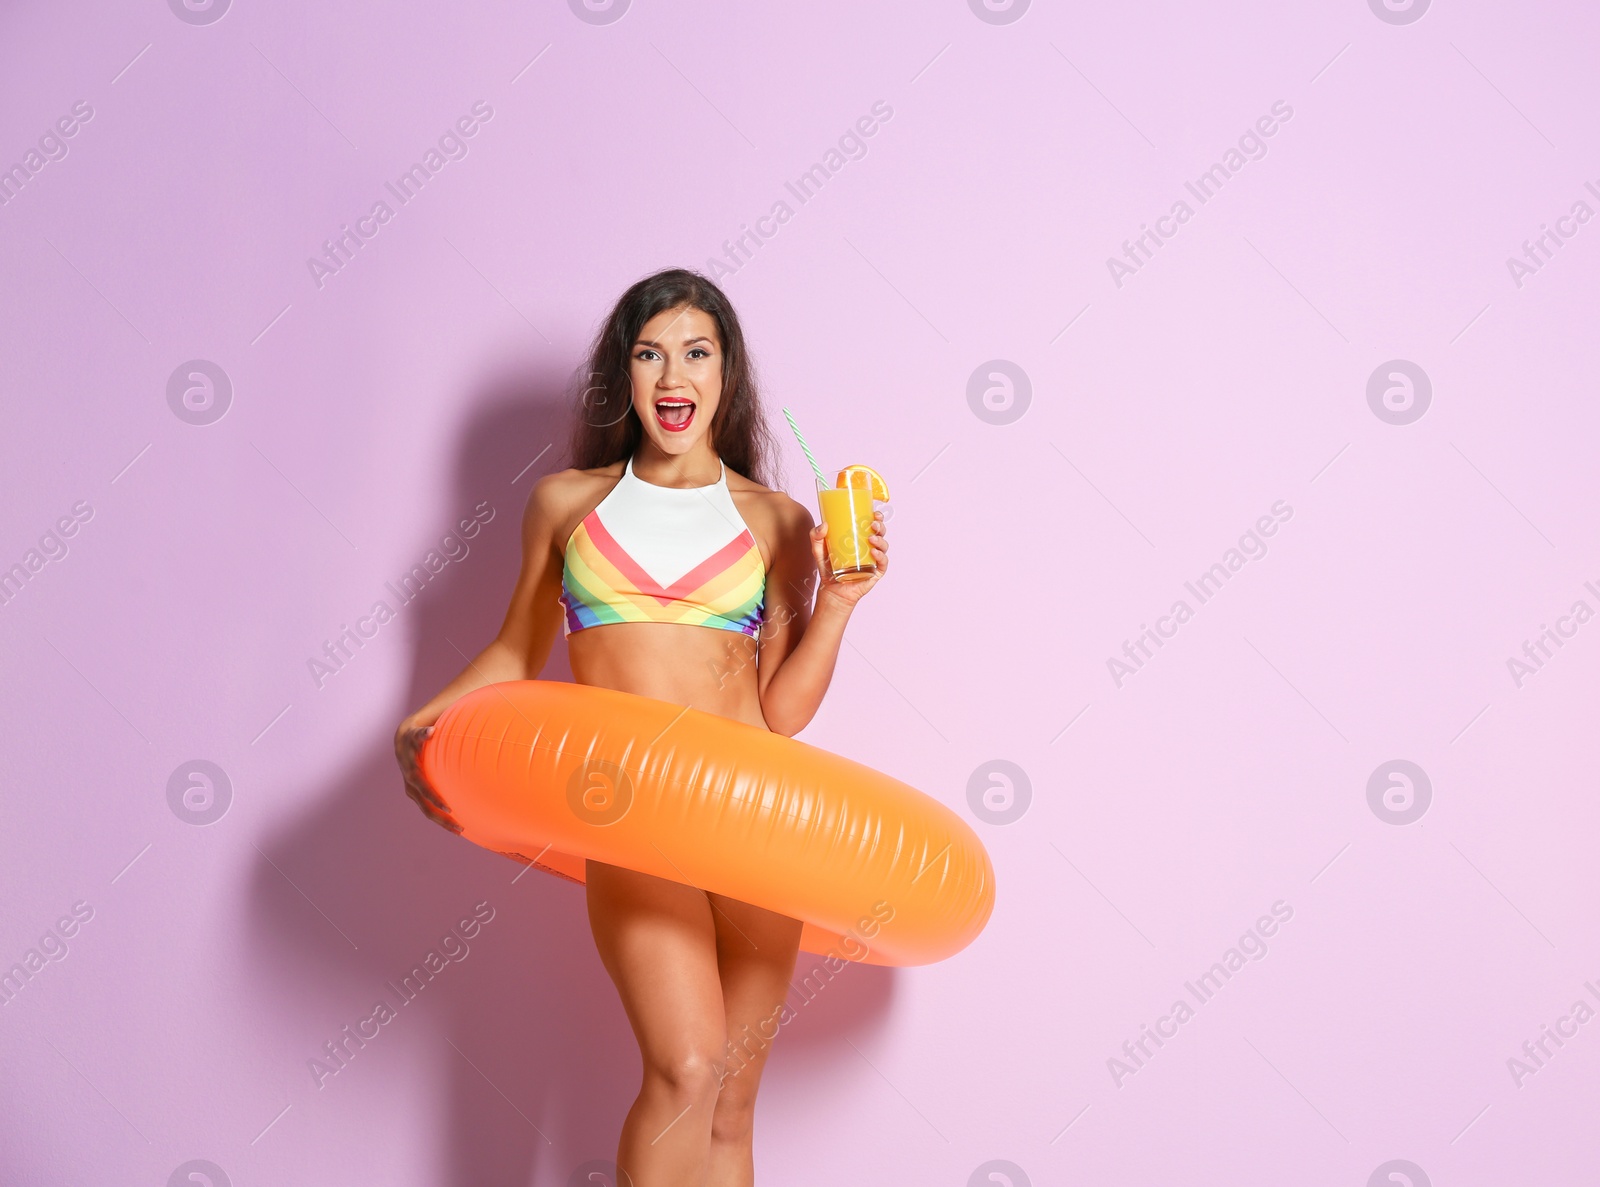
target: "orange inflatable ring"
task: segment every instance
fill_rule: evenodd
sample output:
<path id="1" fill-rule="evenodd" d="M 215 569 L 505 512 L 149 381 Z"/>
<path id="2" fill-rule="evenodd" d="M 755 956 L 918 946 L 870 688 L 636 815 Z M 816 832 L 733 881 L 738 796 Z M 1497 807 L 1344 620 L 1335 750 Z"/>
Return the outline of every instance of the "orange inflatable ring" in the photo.
<path id="1" fill-rule="evenodd" d="M 844 758 L 764 729 L 678 705 L 600 687 L 543 681 L 514 681 L 490 685 L 461 697 L 442 714 L 418 755 L 421 773 L 447 804 L 454 829 L 474 844 L 582 883 L 586 858 L 614 864 L 725 895 L 801 919 L 803 950 L 881 965 L 918 965 L 940 960 L 963 949 L 985 926 L 993 906 L 993 867 L 975 832 L 950 809 L 910 786 Z"/>

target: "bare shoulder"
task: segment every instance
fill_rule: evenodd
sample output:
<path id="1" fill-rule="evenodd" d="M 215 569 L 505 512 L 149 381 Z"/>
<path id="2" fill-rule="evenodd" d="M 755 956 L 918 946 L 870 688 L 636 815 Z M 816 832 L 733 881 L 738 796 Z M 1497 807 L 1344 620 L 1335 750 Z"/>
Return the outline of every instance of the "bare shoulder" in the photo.
<path id="1" fill-rule="evenodd" d="M 529 495 L 524 521 L 530 527 L 540 521 L 557 534 L 571 530 L 581 518 L 599 502 L 621 477 L 625 463 L 618 462 L 608 466 L 591 469 L 569 468 L 543 476 L 535 482 Z"/>
<path id="2" fill-rule="evenodd" d="M 756 534 L 762 537 L 775 549 L 783 542 L 806 536 L 814 525 L 813 516 L 807 507 L 782 491 L 772 489 L 729 470 L 727 474 L 728 489 L 740 513 Z"/>

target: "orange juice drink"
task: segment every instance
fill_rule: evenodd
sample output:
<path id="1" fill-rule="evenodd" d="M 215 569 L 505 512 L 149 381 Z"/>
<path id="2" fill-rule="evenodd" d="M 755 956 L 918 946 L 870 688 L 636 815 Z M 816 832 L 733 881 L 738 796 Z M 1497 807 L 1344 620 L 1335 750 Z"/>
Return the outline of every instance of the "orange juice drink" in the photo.
<path id="1" fill-rule="evenodd" d="M 873 514 L 871 491 L 860 488 L 846 487 L 818 491 L 821 513 L 827 528 L 827 549 L 833 577 L 841 582 L 868 579 L 876 573 L 877 568 L 870 551 L 870 530 Z"/>
<path id="2" fill-rule="evenodd" d="M 857 581 L 873 577 L 878 570 L 870 550 L 874 500 L 888 501 L 888 489 L 882 478 L 868 466 L 852 465 L 839 471 L 834 489 L 821 489 L 818 493 L 821 514 L 827 529 L 826 539 L 832 577 L 840 581 Z"/>

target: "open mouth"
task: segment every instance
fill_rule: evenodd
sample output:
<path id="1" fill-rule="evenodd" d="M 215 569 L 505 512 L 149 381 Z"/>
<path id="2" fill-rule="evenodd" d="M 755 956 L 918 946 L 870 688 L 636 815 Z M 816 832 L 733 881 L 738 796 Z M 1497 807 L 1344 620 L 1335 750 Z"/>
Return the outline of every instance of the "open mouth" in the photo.
<path id="1" fill-rule="evenodd" d="M 692 423 L 695 411 L 695 404 L 690 400 L 673 397 L 655 401 L 654 409 L 657 420 L 662 428 L 670 432 L 682 432 Z"/>

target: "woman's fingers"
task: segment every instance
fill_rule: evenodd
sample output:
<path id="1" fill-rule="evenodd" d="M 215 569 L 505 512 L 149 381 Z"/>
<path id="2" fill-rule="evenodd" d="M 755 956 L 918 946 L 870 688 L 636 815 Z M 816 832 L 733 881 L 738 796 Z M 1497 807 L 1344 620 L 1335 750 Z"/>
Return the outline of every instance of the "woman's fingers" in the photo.
<path id="1" fill-rule="evenodd" d="M 424 784 L 407 780 L 406 785 L 407 794 L 418 806 L 427 818 L 454 833 L 462 833 L 462 827 L 454 820 L 445 804 Z"/>
<path id="2" fill-rule="evenodd" d="M 888 562 L 887 555 L 888 546 L 885 519 L 882 511 L 876 511 L 874 515 L 870 533 L 869 547 L 880 576 L 886 572 Z"/>
<path id="3" fill-rule="evenodd" d="M 888 561 L 888 545 L 884 512 L 874 511 L 868 530 L 868 551 L 878 571 L 869 579 L 841 583 L 833 578 L 826 545 L 826 523 L 816 525 L 811 532 L 811 543 L 822 586 L 853 604 L 868 592 L 887 571 Z"/>
<path id="4" fill-rule="evenodd" d="M 429 820 L 453 833 L 460 834 L 464 829 L 444 810 L 433 807 L 430 803 L 413 794 L 412 797 Z"/>
<path id="5" fill-rule="evenodd" d="M 426 808 L 430 806 L 441 811 L 446 810 L 446 804 L 413 766 L 405 775 L 404 781 L 408 794 L 422 806 Z"/>
<path id="6" fill-rule="evenodd" d="M 831 567 L 828 561 L 826 542 L 826 524 L 818 524 L 811 530 L 810 541 L 813 555 L 821 582 L 826 583 L 831 579 Z"/>
<path id="7" fill-rule="evenodd" d="M 433 725 L 406 730 L 401 734 L 397 748 L 406 793 L 430 820 L 455 833 L 461 833 L 461 827 L 450 815 L 448 806 L 421 774 L 418 762 L 418 757 L 422 743 L 432 734 Z"/>

